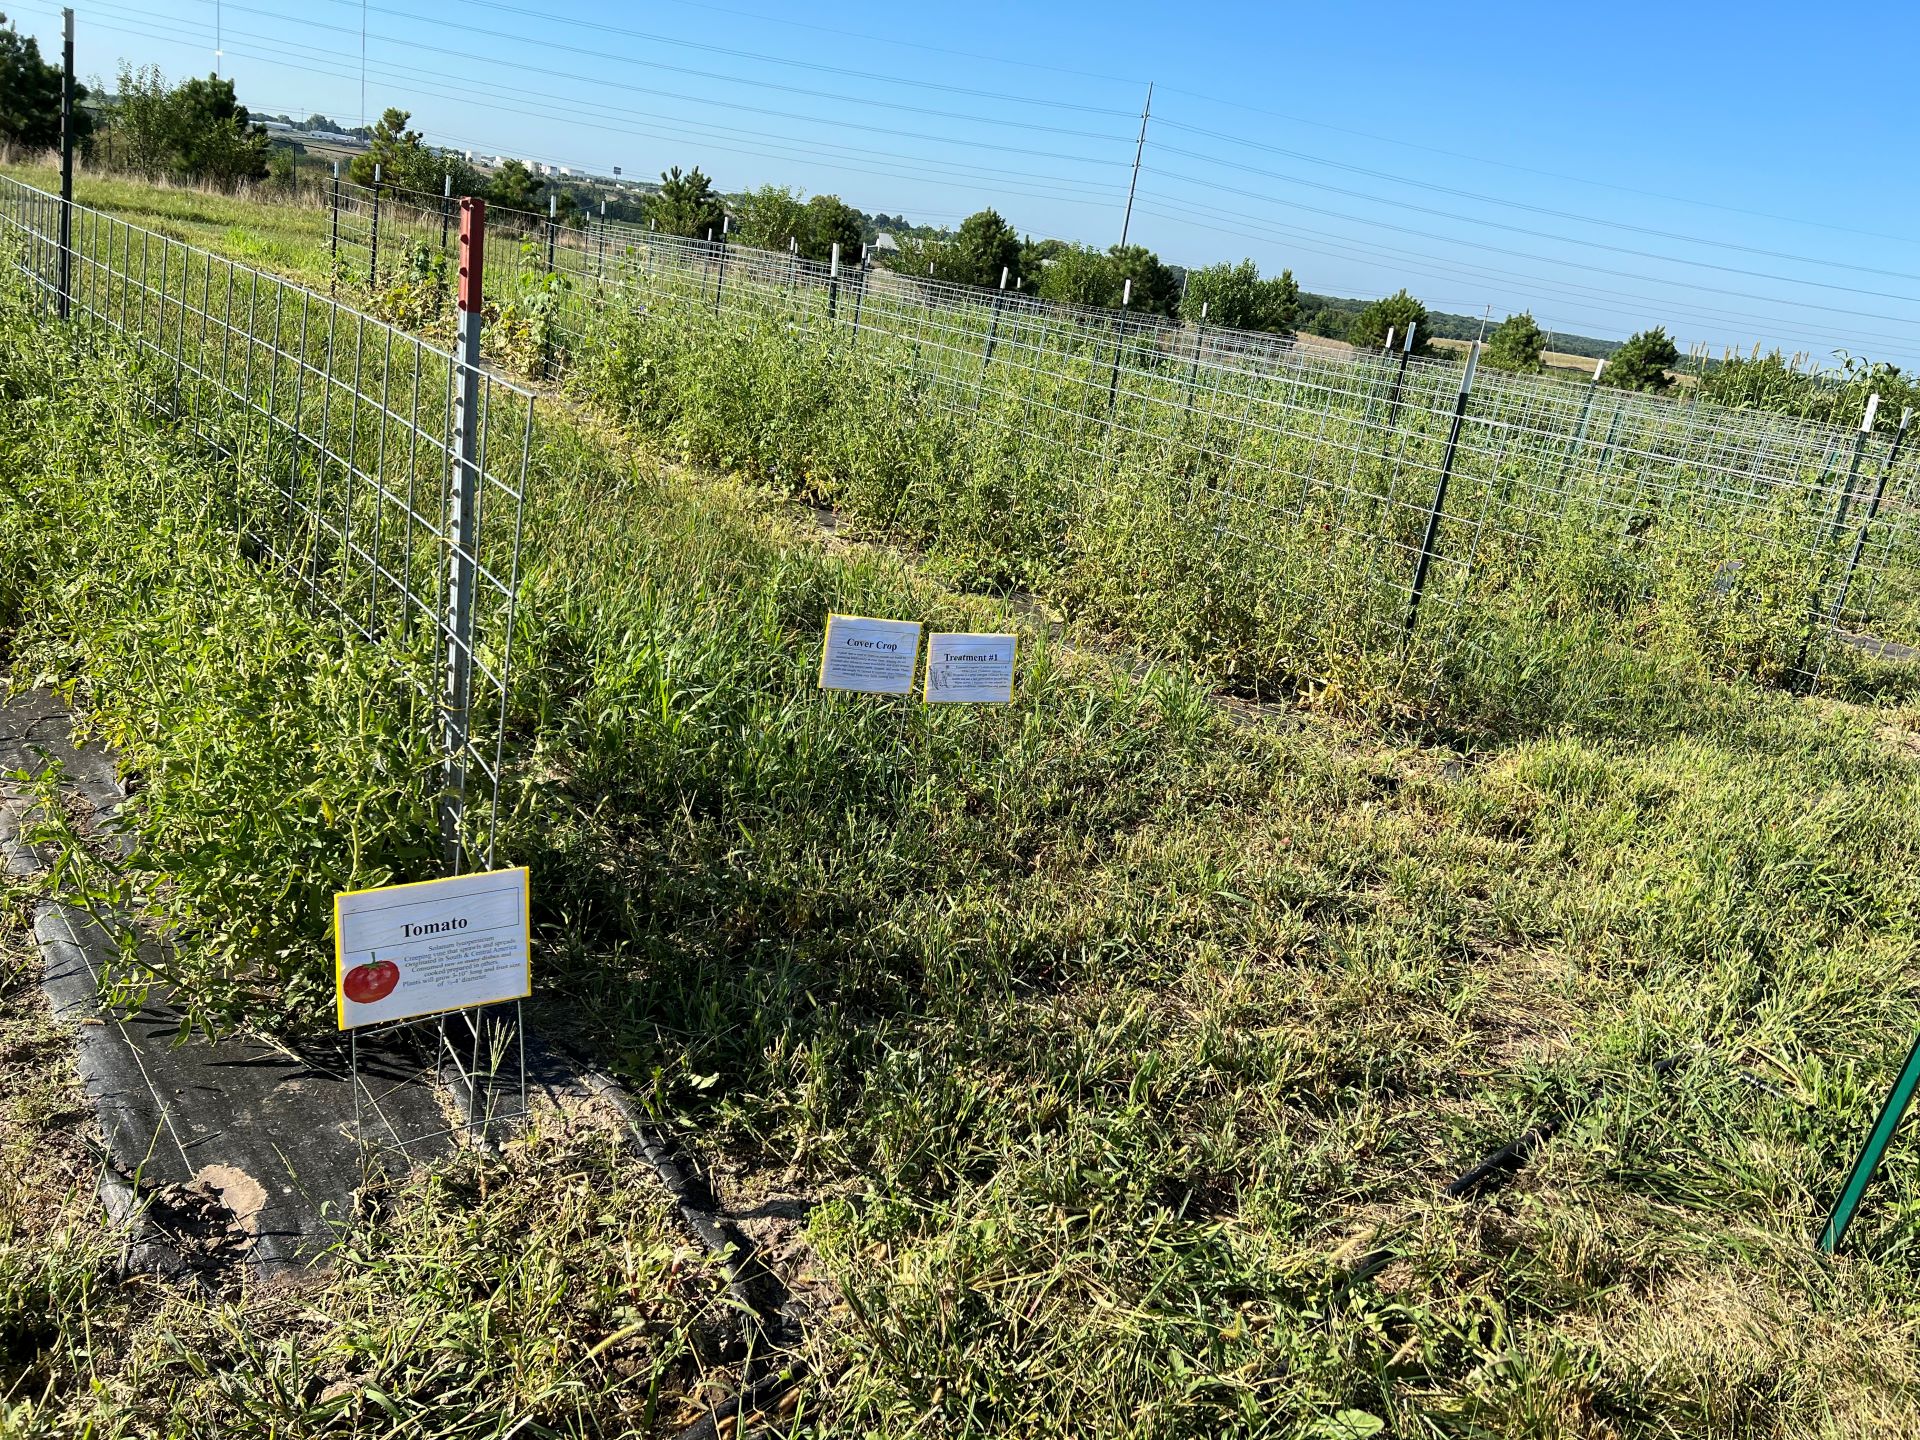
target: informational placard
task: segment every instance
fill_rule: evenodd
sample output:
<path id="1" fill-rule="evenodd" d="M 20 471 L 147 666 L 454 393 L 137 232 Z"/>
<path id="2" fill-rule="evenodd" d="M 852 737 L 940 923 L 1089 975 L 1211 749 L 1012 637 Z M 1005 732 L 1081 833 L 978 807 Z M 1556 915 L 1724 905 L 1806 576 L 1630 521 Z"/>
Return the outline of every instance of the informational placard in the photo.
<path id="1" fill-rule="evenodd" d="M 907 694 L 911 692 L 922 629 L 918 622 L 832 614 L 827 619 L 819 682 L 824 689 L 887 694 Z"/>
<path id="2" fill-rule="evenodd" d="M 335 900 L 337 1014 L 341 1030 L 524 998 L 530 993 L 529 871 L 523 867 L 338 894 Z"/>
<path id="3" fill-rule="evenodd" d="M 924 697 L 928 703 L 974 702 L 979 703 L 1010 703 L 1012 696 L 1016 638 L 1013 634 L 935 633 L 929 638 Z"/>

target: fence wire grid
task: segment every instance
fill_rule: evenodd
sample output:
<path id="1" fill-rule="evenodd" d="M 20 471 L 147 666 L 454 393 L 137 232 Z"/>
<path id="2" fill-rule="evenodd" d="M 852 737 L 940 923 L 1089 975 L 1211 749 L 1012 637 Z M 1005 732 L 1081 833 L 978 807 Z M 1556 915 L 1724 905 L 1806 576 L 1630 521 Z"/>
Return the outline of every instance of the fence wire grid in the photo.
<path id="1" fill-rule="evenodd" d="M 458 415 L 456 399 L 470 375 L 457 356 L 324 295 L 82 205 L 72 205 L 69 310 L 78 327 L 124 342 L 146 374 L 149 400 L 228 464 L 243 544 L 282 567 L 316 602 L 364 640 L 402 642 L 407 705 L 444 754 L 441 820 L 450 871 L 493 867 L 500 816 L 511 652 L 535 398 L 532 391 L 483 369 L 471 376 L 478 402 L 471 416 Z M 14 271 L 50 317 L 60 312 L 59 196 L 0 178 L 0 226 Z M 479 497 L 466 538 L 456 535 L 453 506 L 456 483 Z M 454 587 L 471 583 L 471 628 L 455 618 Z M 458 691 L 446 679 L 465 671 Z"/>
<path id="2" fill-rule="evenodd" d="M 990 531 L 1015 575 L 1024 551 L 1045 555 L 1105 529 L 1126 537 L 1109 562 L 1136 573 L 1138 594 L 1185 587 L 1210 614 L 1189 617 L 1195 631 L 1222 624 L 1250 640 L 1253 671 L 1312 682 L 1346 653 L 1425 654 L 1438 678 L 1449 662 L 1513 643 L 1512 618 L 1579 606 L 1628 614 L 1654 594 L 1714 664 L 1809 689 L 1837 656 L 1856 669 L 1920 665 L 1920 563 L 1913 459 L 1904 416 L 1853 429 L 1543 376 L 1511 375 L 1400 351 L 1345 352 L 1279 337 L 1053 302 L 871 267 L 849 256 L 837 268 L 799 256 L 580 216 L 571 221 L 491 208 L 490 295 L 543 294 L 553 333 L 535 363 L 549 377 L 636 333 L 657 349 L 774 347 L 792 357 L 829 355 L 841 385 L 890 387 L 894 401 L 972 432 L 948 472 L 903 482 L 963 502 L 967 470 L 994 469 L 1023 514 Z M 391 192 L 392 257 L 432 249 L 444 200 Z M 939 543 L 942 522 L 931 518 L 912 539 Z"/>

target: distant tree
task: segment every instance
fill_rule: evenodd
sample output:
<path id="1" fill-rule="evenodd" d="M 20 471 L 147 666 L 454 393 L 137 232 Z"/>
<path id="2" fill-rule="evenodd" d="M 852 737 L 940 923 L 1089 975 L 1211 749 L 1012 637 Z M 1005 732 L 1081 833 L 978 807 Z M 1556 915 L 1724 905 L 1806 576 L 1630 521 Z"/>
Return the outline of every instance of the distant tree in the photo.
<path id="1" fill-rule="evenodd" d="M 1180 286 L 1172 271 L 1148 248 L 1136 245 L 1123 247 L 1116 244 L 1108 250 L 1108 258 L 1124 294 L 1126 281 L 1132 281 L 1130 306 L 1133 310 L 1172 317 L 1178 311 Z"/>
<path id="2" fill-rule="evenodd" d="M 791 239 L 797 239 L 807 225 L 806 205 L 792 188 L 768 184 L 743 194 L 734 205 L 731 234 L 742 244 L 763 249 L 785 251 Z"/>
<path id="3" fill-rule="evenodd" d="M 520 160 L 509 158 L 495 170 L 487 189 L 487 197 L 491 202 L 504 208 L 532 211 L 537 209 L 540 195 L 545 185 L 544 180 L 537 176 Z"/>
<path id="4" fill-rule="evenodd" d="M 1199 322 L 1204 309 L 1206 323 L 1245 329 L 1291 333 L 1298 322 L 1300 288 L 1288 269 L 1278 276 L 1262 279 L 1254 262 L 1245 258 L 1237 264 L 1221 263 L 1197 269 L 1189 274 L 1180 313 L 1185 320 Z"/>
<path id="5" fill-rule="evenodd" d="M 1347 334 L 1348 341 L 1360 349 L 1377 349 L 1384 345 L 1389 329 L 1394 333 L 1396 350 L 1402 346 L 1409 326 L 1414 326 L 1413 355 L 1432 355 L 1430 318 L 1426 307 L 1404 289 L 1369 304 L 1354 317 Z"/>
<path id="6" fill-rule="evenodd" d="M 805 228 L 800 237 L 801 252 L 809 258 L 823 263 L 829 260 L 835 243 L 839 244 L 843 266 L 850 268 L 858 263 L 861 251 L 863 224 L 861 214 L 834 195 L 816 195 L 809 200 L 805 208 Z"/>
<path id="7" fill-rule="evenodd" d="M 1021 249 L 1020 272 L 1029 281 L 1029 288 L 1040 294 L 1043 287 L 1044 272 L 1049 265 L 1060 258 L 1071 248 L 1068 242 L 1055 238 L 1047 238 L 1036 241 L 1029 237 L 1023 240 Z"/>
<path id="8" fill-rule="evenodd" d="M 340 133 L 340 128 L 333 120 L 321 113 L 315 113 L 306 120 L 301 127 L 308 130 Z"/>
<path id="9" fill-rule="evenodd" d="M 1260 329 L 1261 297 L 1257 267 L 1251 259 L 1245 259 L 1236 266 L 1224 262 L 1195 269 L 1189 274 L 1182 314 L 1186 319 L 1197 322 L 1204 316 L 1206 323 L 1244 329 Z"/>
<path id="10" fill-rule="evenodd" d="M 383 183 L 411 188 L 422 188 L 411 183 L 413 171 L 420 168 L 419 161 L 425 157 L 421 132 L 407 129 L 411 113 L 394 107 L 388 107 L 376 125 L 369 149 L 353 158 L 348 167 L 347 178 L 357 184 L 367 186 L 373 185 L 377 166 Z"/>
<path id="11" fill-rule="evenodd" d="M 1622 389 L 1663 392 L 1673 383 L 1668 371 L 1679 359 L 1676 345 L 1661 326 L 1634 334 L 1610 356 L 1601 377 L 1602 383 Z"/>
<path id="12" fill-rule="evenodd" d="M 166 178 L 231 188 L 243 182 L 266 178 L 269 144 L 266 130 L 251 123 L 247 109 L 237 103 L 233 82 L 216 76 L 189 79 L 171 88 L 158 68 L 121 66 L 118 89 L 109 118 L 117 160 L 149 178 Z"/>
<path id="13" fill-rule="evenodd" d="M 54 148 L 60 143 L 61 68 L 42 59 L 36 38 L 23 38 L 11 28 L 0 28 L 0 141 L 27 149 Z M 75 141 L 84 145 L 91 134 L 92 118 L 76 104 L 89 92 L 76 84 Z M 0 27 L 6 27 L 7 17 L 0 12 Z"/>
<path id="14" fill-rule="evenodd" d="M 1489 336 L 1481 356 L 1482 363 L 1493 369 L 1519 373 L 1539 373 L 1543 368 L 1543 356 L 1548 336 L 1537 324 L 1529 311 L 1509 315 Z"/>
<path id="15" fill-rule="evenodd" d="M 929 235 L 902 234 L 895 235 L 897 248 L 886 260 L 887 267 L 900 273 L 921 278 L 953 279 L 960 268 L 951 238 Z"/>
<path id="16" fill-rule="evenodd" d="M 967 216 L 946 253 L 946 272 L 939 277 L 968 284 L 998 287 L 1004 271 L 1009 290 L 1021 276 L 1021 239 L 1004 218 L 990 208 Z"/>
<path id="17" fill-rule="evenodd" d="M 1300 288 L 1290 269 L 1283 269 L 1280 275 L 1260 280 L 1259 311 L 1261 329 L 1288 335 L 1293 334 L 1297 326 L 1300 304 Z"/>
<path id="18" fill-rule="evenodd" d="M 722 228 L 724 213 L 722 203 L 709 178 L 697 166 L 685 174 L 676 166 L 662 173 L 660 189 L 648 198 L 645 207 L 646 216 L 663 233 L 692 237 L 703 237 L 710 231 L 718 238 Z"/>
<path id="19" fill-rule="evenodd" d="M 1120 300 L 1122 280 L 1111 258 L 1093 247 L 1042 241 L 1042 246 L 1028 246 L 1022 258 L 1023 265 L 1034 264 L 1035 290 L 1043 298 L 1063 303 L 1099 307 L 1116 306 Z M 1044 254 L 1046 244 L 1055 247 L 1052 254 Z"/>
<path id="20" fill-rule="evenodd" d="M 348 178 L 360 185 L 373 184 L 376 165 L 383 185 L 437 196 L 443 194 L 450 178 L 454 195 L 481 194 L 485 188 L 478 172 L 462 157 L 424 146 L 422 133 L 408 128 L 410 112 L 388 107 L 375 127 L 368 151 L 354 157 L 348 168 Z"/>

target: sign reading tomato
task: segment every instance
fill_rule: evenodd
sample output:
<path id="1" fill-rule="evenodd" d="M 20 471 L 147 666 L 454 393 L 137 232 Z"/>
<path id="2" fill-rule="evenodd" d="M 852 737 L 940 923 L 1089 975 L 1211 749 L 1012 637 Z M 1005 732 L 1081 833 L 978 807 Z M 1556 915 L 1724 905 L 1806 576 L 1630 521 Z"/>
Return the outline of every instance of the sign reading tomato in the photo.
<path id="1" fill-rule="evenodd" d="M 342 1030 L 523 998 L 530 993 L 529 882 L 526 868 L 506 870 L 341 894 L 335 900 L 337 1016 Z"/>

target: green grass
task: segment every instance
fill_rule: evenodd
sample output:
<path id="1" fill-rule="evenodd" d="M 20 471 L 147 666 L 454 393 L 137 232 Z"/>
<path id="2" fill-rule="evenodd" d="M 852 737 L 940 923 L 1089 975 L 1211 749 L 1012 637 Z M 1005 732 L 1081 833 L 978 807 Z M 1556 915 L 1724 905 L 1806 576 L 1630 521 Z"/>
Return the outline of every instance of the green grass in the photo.
<path id="1" fill-rule="evenodd" d="M 44 1010 L 16 896 L 8 896 L 0 920 L 0 1370 L 0 1434 L 19 1440 L 85 1435 L 100 1440 L 187 1440 L 210 1435 L 404 1434 L 423 1437 L 499 1437 L 518 1421 L 527 1434 L 645 1434 L 680 1428 L 700 1414 L 704 1380 L 725 1380 L 731 1368 L 717 1351 L 726 1302 L 720 1275 L 680 1236 L 658 1187 L 638 1181 L 611 1134 L 584 1117 L 550 1114 L 495 1160 L 469 1153 L 368 1197 L 361 1214 L 338 1218 L 338 1243 L 324 1267 L 270 1289 L 249 1288 L 234 1273 L 215 1273 L 207 1290 L 123 1273 L 100 1218 L 90 1112 L 72 1073 L 70 1033 Z"/>
<path id="2" fill-rule="evenodd" d="M 1920 770 L 1906 709 L 1804 701 L 1691 664 L 1684 692 L 1594 723 L 1454 737 L 1349 722 L 1302 707 L 1241 724 L 1215 703 L 1206 669 L 1175 662 L 1140 674 L 1099 650 L 1096 624 L 1051 641 L 1029 630 L 1016 704 L 983 711 L 822 696 L 812 681 L 826 611 L 913 615 L 937 625 L 1019 624 L 999 602 L 954 592 L 950 567 L 874 546 L 826 547 L 750 480 L 672 467 L 590 416 L 555 410 L 538 435 L 515 718 L 519 788 L 506 852 L 535 866 L 543 986 L 665 1125 L 756 1189 L 772 1180 L 816 1198 L 805 1236 L 841 1304 L 815 1320 L 804 1423 L 827 1435 L 1344 1436 L 1863 1436 L 1909 1432 L 1920 1416 L 1912 1333 L 1920 1318 L 1920 1163 L 1898 1146 L 1841 1261 L 1819 1260 L 1810 1240 L 1916 1022 Z M 232 558 L 231 518 L 203 496 L 236 493 L 232 474 L 128 402 L 151 381 L 126 363 L 77 362 L 16 316 L 1 331 L 0 573 L 15 664 L 65 676 L 143 780 L 151 871 L 136 878 L 160 921 L 192 899 L 185 956 L 254 1014 L 305 1008 L 326 940 L 308 899 L 357 864 L 406 871 L 421 757 L 346 698 L 392 656 L 340 647 L 265 571 Z M 523 1274 L 500 1245 L 476 1244 L 449 1286 L 421 1232 L 397 1228 L 342 1263 L 387 1278 L 308 1318 L 303 1344 L 386 1355 L 411 1316 L 468 1336 Z M 130 1357 L 101 1382 L 150 1427 L 205 1428 L 208 1398 L 318 1432 L 266 1343 L 221 1338 L 217 1310 L 171 1296 L 165 1329 L 204 1338 L 208 1377 Z M 5 1313 L 5 1334 L 36 1337 L 0 1380 L 51 1434 L 103 1402 L 73 1335 L 143 1332 L 113 1297 L 69 1282 Z M 469 1389 L 411 1393 L 420 1433 L 517 1417 L 506 1347 L 467 1347 Z M 1562 1125 L 1504 1192 L 1449 1200 L 1444 1186 L 1486 1152 L 1543 1119 Z M 288 949 L 272 996 L 230 984 L 260 952 L 193 950 L 245 920 Z M 551 1180 L 532 1164 L 470 1204 L 471 1224 L 496 1237 Z M 287 833 L 234 813 L 242 784 L 263 786 L 278 816 L 317 792 L 321 819 Z M 540 1412 L 558 1433 L 619 1433 L 618 1410 L 590 1399 Z M 165 862 L 210 846 L 231 855 L 235 887 L 197 889 Z M 574 1395 L 589 1331 L 539 1373 L 544 1394 Z M 646 1360 L 664 1366 L 695 1347 L 668 1326 Z M 1349 1291 L 1345 1271 L 1377 1247 L 1386 1267 Z M 387 778 L 339 768 L 357 753 Z"/>

